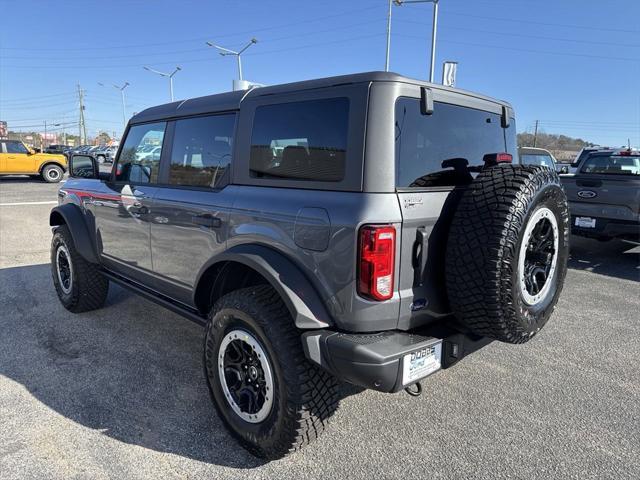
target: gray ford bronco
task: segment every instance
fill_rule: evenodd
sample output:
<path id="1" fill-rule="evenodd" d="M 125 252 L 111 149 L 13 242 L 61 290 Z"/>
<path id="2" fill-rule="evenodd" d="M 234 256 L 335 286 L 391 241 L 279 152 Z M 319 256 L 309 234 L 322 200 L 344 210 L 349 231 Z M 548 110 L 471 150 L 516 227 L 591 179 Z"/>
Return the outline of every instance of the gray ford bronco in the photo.
<path id="1" fill-rule="evenodd" d="M 556 172 L 540 166 L 518 165 L 514 113 L 509 104 L 483 96 L 386 73 L 372 72 L 266 87 L 185 100 L 147 109 L 130 119 L 110 174 L 100 172 L 93 156 L 73 155 L 69 180 L 59 189 L 59 204 L 49 215 L 54 230 L 51 253 L 53 283 L 62 304 L 76 314 L 102 307 L 111 281 L 205 326 L 204 370 L 214 404 L 227 429 L 253 454 L 273 460 L 316 439 L 338 405 L 341 381 L 380 391 L 420 393 L 422 380 L 494 340 L 518 344 L 530 340 L 547 322 L 562 290 L 568 253 L 569 227 L 566 197 Z"/>

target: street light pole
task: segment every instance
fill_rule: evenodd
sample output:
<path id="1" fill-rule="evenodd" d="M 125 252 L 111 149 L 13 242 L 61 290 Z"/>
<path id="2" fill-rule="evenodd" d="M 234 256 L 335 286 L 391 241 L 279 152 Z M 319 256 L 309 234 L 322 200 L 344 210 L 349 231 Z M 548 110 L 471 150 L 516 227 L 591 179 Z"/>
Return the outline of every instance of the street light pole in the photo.
<path id="1" fill-rule="evenodd" d="M 438 6 L 439 0 L 392 0 L 398 6 L 402 6 L 403 4 L 424 3 L 433 3 L 432 37 L 431 40 L 431 56 L 430 61 L 429 82 L 434 83 L 435 65 L 436 40 L 437 34 Z M 388 15 L 387 36 L 387 66 L 388 64 L 389 49 L 390 41 L 391 19 L 391 2 Z"/>
<path id="2" fill-rule="evenodd" d="M 431 47 L 430 76 L 430 82 L 432 83 L 434 82 L 435 66 L 436 39 L 437 33 L 438 7 L 438 0 L 434 0 L 433 3 L 434 4 L 433 9 L 432 36 Z"/>
<path id="3" fill-rule="evenodd" d="M 169 77 L 170 97 L 172 103 L 174 100 L 173 79 L 173 76 L 179 71 L 181 71 L 181 67 L 177 66 L 176 66 L 175 70 L 171 73 L 164 73 L 146 66 L 142 67 L 149 72 L 155 73 L 163 77 Z"/>
<path id="4" fill-rule="evenodd" d="M 386 36 L 387 34 L 386 43 L 386 51 L 385 68 L 385 72 L 389 71 L 390 52 L 391 32 L 391 26 L 392 8 L 392 4 L 393 0 L 388 0 L 388 12 L 387 25 Z"/>
<path id="5" fill-rule="evenodd" d="M 213 47 L 221 51 L 218 53 L 223 56 L 231 55 L 237 57 L 237 61 L 239 80 L 242 81 L 243 79 L 242 71 L 241 54 L 248 49 L 252 45 L 257 43 L 257 38 L 252 38 L 248 44 L 238 51 L 234 51 L 217 45 L 207 41 L 206 44 L 211 47 Z"/>
<path id="6" fill-rule="evenodd" d="M 124 91 L 130 84 L 126 81 L 122 87 L 121 87 L 115 84 L 113 84 L 114 88 L 120 90 L 122 101 L 123 122 L 123 126 L 126 128 L 127 121 L 126 116 L 126 112 L 125 95 Z"/>

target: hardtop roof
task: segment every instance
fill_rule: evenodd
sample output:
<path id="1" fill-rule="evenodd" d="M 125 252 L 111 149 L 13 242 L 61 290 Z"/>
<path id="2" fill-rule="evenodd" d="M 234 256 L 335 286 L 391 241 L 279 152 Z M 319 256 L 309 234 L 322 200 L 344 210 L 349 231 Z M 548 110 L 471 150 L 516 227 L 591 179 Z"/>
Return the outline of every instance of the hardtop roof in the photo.
<path id="1" fill-rule="evenodd" d="M 248 98 L 322 88 L 341 85 L 376 82 L 398 82 L 418 85 L 440 90 L 448 91 L 485 100 L 510 107 L 509 103 L 476 93 L 410 78 L 391 72 L 372 71 L 368 72 L 337 76 L 255 88 L 248 90 L 229 92 L 188 99 L 151 107 L 142 111 L 131 118 L 130 123 L 139 123 L 218 112 L 238 110 L 242 101 Z"/>

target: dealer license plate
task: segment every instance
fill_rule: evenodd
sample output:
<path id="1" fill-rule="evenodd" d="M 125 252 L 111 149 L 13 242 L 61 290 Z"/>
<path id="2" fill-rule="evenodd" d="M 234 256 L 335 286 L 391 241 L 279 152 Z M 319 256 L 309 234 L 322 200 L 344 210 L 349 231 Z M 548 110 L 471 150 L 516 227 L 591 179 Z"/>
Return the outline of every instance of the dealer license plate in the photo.
<path id="1" fill-rule="evenodd" d="M 586 228 L 595 228 L 596 224 L 596 220 L 595 218 L 587 217 L 576 217 L 575 224 L 577 227 Z"/>
<path id="2" fill-rule="evenodd" d="M 404 356 L 403 361 L 403 385 L 407 385 L 415 382 L 433 373 L 441 368 L 442 341 L 411 353 Z"/>

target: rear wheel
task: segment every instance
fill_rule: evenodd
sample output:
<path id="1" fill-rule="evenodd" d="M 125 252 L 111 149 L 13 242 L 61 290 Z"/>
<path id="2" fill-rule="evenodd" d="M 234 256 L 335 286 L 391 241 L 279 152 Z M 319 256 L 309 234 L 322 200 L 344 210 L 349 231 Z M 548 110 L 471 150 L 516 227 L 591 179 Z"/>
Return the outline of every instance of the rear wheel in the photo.
<path id="1" fill-rule="evenodd" d="M 338 396 L 338 385 L 335 379 L 306 360 L 302 348 L 300 333 L 279 296 L 270 286 L 261 285 L 235 291 L 222 297 L 211 310 L 205 341 L 205 371 L 214 403 L 222 420 L 233 435 L 254 455 L 269 459 L 281 458 L 314 440 L 324 429 L 329 418 L 337 408 Z"/>
<path id="2" fill-rule="evenodd" d="M 476 334 L 511 343 L 524 343 L 539 331 L 549 319 L 561 292 L 566 274 L 569 244 L 569 218 L 566 198 L 557 173 L 547 168 L 536 166 L 504 165 L 487 169 L 478 176 L 464 193 L 453 219 L 448 241 L 445 268 L 447 289 L 452 310 L 463 325 Z"/>
<path id="3" fill-rule="evenodd" d="M 44 181 L 48 183 L 57 183 L 61 181 L 64 174 L 64 170 L 58 165 L 51 164 L 45 166 L 42 171 L 41 175 Z"/>

